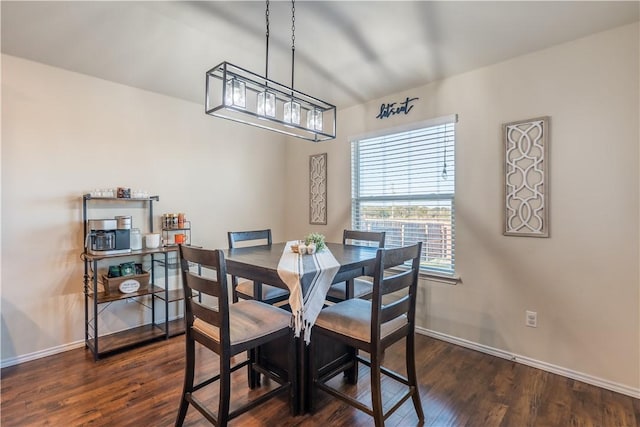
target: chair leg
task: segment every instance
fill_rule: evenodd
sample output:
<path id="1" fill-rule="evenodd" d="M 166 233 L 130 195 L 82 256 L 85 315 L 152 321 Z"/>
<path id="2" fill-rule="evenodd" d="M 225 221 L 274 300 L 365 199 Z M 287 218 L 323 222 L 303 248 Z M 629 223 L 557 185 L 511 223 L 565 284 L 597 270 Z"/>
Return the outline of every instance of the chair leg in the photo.
<path id="1" fill-rule="evenodd" d="M 230 399 L 230 389 L 231 385 L 230 370 L 231 369 L 230 362 L 230 358 L 220 354 L 220 375 L 219 394 L 218 417 L 218 427 L 226 427 L 229 421 Z"/>
<path id="2" fill-rule="evenodd" d="M 192 392 L 194 379 L 195 359 L 195 342 L 187 336 L 185 339 L 186 341 L 186 351 L 185 374 L 184 383 L 178 415 L 175 423 L 175 427 L 179 427 L 183 425 L 187 412 L 189 403 L 186 399 L 186 394 Z"/>
<path id="3" fill-rule="evenodd" d="M 410 387 L 414 387 L 414 391 L 412 397 L 413 404 L 417 415 L 420 421 L 424 421 L 424 414 L 419 393 L 419 386 L 417 380 L 417 376 L 415 364 L 415 334 L 409 334 L 406 339 L 406 361 L 407 377 Z"/>
<path id="4" fill-rule="evenodd" d="M 231 282 L 231 288 L 232 304 L 234 304 L 238 302 L 239 298 L 238 299 L 237 286 L 237 279 L 234 277 Z"/>
<path id="5" fill-rule="evenodd" d="M 252 368 L 256 362 L 256 354 L 255 349 L 251 349 L 247 351 L 247 356 L 249 360 L 249 364 L 247 366 L 247 370 L 248 388 L 252 389 L 256 388 L 257 384 L 256 383 L 256 371 Z"/>
<path id="6" fill-rule="evenodd" d="M 358 353 L 358 349 L 354 347 L 354 348 L 349 349 L 350 354 L 350 358 L 353 363 L 351 367 L 347 368 L 344 372 L 344 376 L 346 377 L 347 383 L 353 385 L 357 384 L 358 380 L 358 367 L 359 365 L 357 357 Z"/>
<path id="7" fill-rule="evenodd" d="M 291 415 L 295 416 L 300 414 L 299 403 L 297 399 L 299 395 L 299 387 L 302 387 L 298 380 L 298 373 L 296 367 L 297 358 L 296 357 L 296 344 L 293 332 L 291 332 L 288 342 L 288 380 L 290 384 L 289 393 L 289 407 Z"/>
<path id="8" fill-rule="evenodd" d="M 370 369 L 371 375 L 371 394 L 373 414 L 375 427 L 384 427 L 384 417 L 381 390 L 381 376 L 380 367 L 381 363 L 380 361 L 381 357 L 380 352 L 377 350 L 371 353 L 371 365 Z"/>
<path id="9" fill-rule="evenodd" d="M 253 375 L 253 381 L 254 387 L 260 387 L 261 383 L 260 377 L 261 378 L 260 372 L 254 371 L 253 372 L 253 368 L 252 367 Z M 253 363 L 260 363 L 260 347 L 257 347 L 253 349 Z"/>

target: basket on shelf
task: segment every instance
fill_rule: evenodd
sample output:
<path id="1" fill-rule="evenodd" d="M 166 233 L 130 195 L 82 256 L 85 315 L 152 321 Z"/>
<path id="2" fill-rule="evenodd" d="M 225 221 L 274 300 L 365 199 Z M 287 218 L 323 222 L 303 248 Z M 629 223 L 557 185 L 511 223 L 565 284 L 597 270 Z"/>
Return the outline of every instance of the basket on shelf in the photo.
<path id="1" fill-rule="evenodd" d="M 106 294 L 115 293 L 128 293 L 147 290 L 149 286 L 150 272 L 145 272 L 141 274 L 116 277 L 108 277 L 105 275 L 102 276 L 102 280 Z"/>

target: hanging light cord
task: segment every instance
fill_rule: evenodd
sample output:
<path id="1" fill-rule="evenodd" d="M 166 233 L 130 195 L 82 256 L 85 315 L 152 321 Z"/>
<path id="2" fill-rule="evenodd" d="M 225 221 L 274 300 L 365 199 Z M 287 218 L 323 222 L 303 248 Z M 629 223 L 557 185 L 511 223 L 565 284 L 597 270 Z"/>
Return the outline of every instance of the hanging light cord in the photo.
<path id="1" fill-rule="evenodd" d="M 443 180 L 446 180 L 448 176 L 447 170 L 447 166 L 446 162 L 447 150 L 446 141 L 445 139 L 444 148 L 443 167 L 442 173 L 441 176 Z"/>
<path id="2" fill-rule="evenodd" d="M 268 74 L 269 52 L 269 34 L 270 36 L 269 29 L 269 0 L 266 0 L 266 10 L 265 14 L 266 24 L 266 47 L 265 76 L 265 80 L 268 80 Z"/>
<path id="3" fill-rule="evenodd" d="M 291 89 L 295 88 L 294 87 L 294 73 L 295 51 L 295 0 L 292 0 L 292 68 L 291 85 Z M 292 94 L 293 96 L 293 91 Z"/>

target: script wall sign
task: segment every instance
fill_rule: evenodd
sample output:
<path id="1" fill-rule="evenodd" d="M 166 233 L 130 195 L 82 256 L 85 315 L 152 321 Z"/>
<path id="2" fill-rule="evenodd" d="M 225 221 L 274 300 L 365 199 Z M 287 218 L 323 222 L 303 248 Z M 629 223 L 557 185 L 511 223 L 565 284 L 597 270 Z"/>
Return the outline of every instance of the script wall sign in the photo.
<path id="1" fill-rule="evenodd" d="M 382 119 L 387 118 L 394 115 L 401 114 L 408 114 L 414 106 L 411 102 L 418 100 L 418 97 L 412 98 L 407 97 L 403 102 L 397 103 L 396 102 L 390 103 L 385 103 L 381 104 L 379 113 L 375 118 Z"/>

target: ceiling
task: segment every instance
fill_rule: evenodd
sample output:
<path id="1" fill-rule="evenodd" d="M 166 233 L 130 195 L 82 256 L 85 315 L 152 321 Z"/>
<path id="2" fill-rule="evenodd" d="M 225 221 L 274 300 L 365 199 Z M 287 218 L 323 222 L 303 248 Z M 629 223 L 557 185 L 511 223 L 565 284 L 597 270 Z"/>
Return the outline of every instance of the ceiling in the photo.
<path id="1" fill-rule="evenodd" d="M 437 80 L 638 20 L 640 2 L 544 1 L 537 2 L 423 1 L 300 1 L 296 3 L 295 36 L 295 88 L 343 108 L 412 88 Z M 203 102 L 205 72 L 223 60 L 263 75 L 265 70 L 265 3 L 237 1 L 156 2 L 90 1 L 43 1 L 1 1 L 1 52 L 127 85 L 199 103 Z M 270 7 L 270 37 L 269 78 L 287 85 L 291 83 L 291 3 L 272 0 Z"/>

